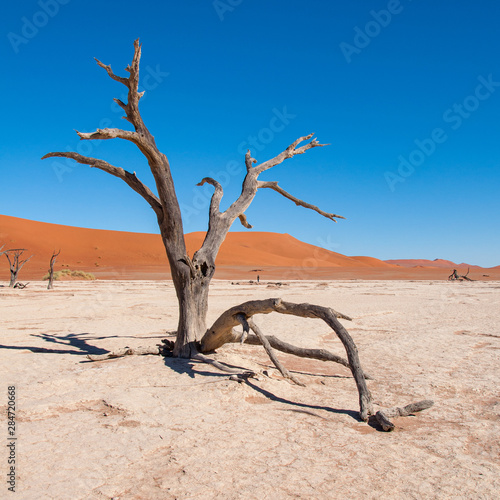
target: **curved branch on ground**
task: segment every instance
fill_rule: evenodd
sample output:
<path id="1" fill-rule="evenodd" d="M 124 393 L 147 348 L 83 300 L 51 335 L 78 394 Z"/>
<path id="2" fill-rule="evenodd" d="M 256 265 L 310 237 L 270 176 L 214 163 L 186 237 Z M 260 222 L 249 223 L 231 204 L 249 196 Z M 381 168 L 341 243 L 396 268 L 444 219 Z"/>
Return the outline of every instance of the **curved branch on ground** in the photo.
<path id="1" fill-rule="evenodd" d="M 285 353 L 304 358 L 335 362 L 344 366 L 345 367 L 350 369 L 349 362 L 345 359 L 330 352 L 324 349 L 315 349 L 298 347 L 283 341 L 272 335 L 267 335 L 266 337 L 272 347 L 277 350 Z M 236 332 L 234 334 L 235 337 L 234 342 L 238 342 L 253 345 L 261 345 L 259 338 L 255 335 L 244 336 Z M 372 380 L 375 378 L 363 371 L 366 380 Z"/>
<path id="2" fill-rule="evenodd" d="M 132 355 L 161 355 L 161 346 L 158 345 L 153 347 L 149 346 L 132 348 L 126 347 L 115 351 L 97 355 L 93 354 L 88 354 L 87 357 L 90 361 L 100 361 L 104 360 L 117 358 Z"/>
<path id="3" fill-rule="evenodd" d="M 243 337 L 247 336 L 250 328 L 252 329 L 258 338 L 275 367 L 279 370 L 283 377 L 292 381 L 297 385 L 304 387 L 306 386 L 289 372 L 279 360 L 274 352 L 274 351 L 268 340 L 255 323 L 254 323 L 252 318 L 247 318 L 242 314 L 237 314 L 236 318 L 241 324 L 243 328 Z"/>
<path id="4" fill-rule="evenodd" d="M 288 303 L 277 298 L 271 299 L 249 301 L 231 308 L 224 312 L 207 331 L 201 341 L 201 352 L 208 352 L 220 347 L 226 343 L 234 341 L 233 328 L 240 323 L 239 317 L 244 316 L 247 320 L 256 314 L 267 314 L 271 312 L 275 312 L 310 318 L 319 318 L 326 322 L 335 332 L 345 347 L 350 368 L 356 383 L 359 395 L 360 415 L 361 419 L 366 421 L 369 415 L 373 414 L 373 407 L 370 395 L 360 363 L 356 346 L 350 335 L 337 318 L 342 317 L 350 319 L 346 316 L 336 312 L 330 308 L 305 303 L 301 304 Z"/>
<path id="5" fill-rule="evenodd" d="M 224 372 L 233 374 L 243 378 L 254 377 L 258 374 L 250 370 L 246 370 L 242 371 L 242 370 L 230 367 L 203 354 L 198 353 L 191 358 L 191 359 L 199 361 L 213 366 L 219 370 Z"/>
<path id="6" fill-rule="evenodd" d="M 382 427 L 384 431 L 392 431 L 395 427 L 393 423 L 388 419 L 401 416 L 403 417 L 408 416 L 412 414 L 429 408 L 433 406 L 434 401 L 430 400 L 424 400 L 419 402 L 410 404 L 404 407 L 395 407 L 383 410 L 378 411 L 375 416 L 377 420 Z"/>

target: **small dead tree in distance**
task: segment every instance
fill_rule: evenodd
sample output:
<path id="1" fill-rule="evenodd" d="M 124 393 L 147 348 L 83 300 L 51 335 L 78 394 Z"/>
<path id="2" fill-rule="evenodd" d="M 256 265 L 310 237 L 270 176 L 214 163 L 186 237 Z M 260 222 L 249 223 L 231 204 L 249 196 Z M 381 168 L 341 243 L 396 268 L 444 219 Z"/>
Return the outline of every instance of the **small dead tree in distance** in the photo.
<path id="1" fill-rule="evenodd" d="M 10 271 L 10 280 L 9 287 L 14 287 L 16 283 L 17 279 L 19 273 L 23 267 L 33 256 L 32 254 L 28 259 L 20 260 L 20 258 L 27 249 L 11 249 L 3 252 L 6 256 L 9 263 Z"/>
<path id="2" fill-rule="evenodd" d="M 59 250 L 56 254 L 55 250 L 54 250 L 50 260 L 50 263 L 48 273 L 49 275 L 48 280 L 48 284 L 47 289 L 53 289 L 54 273 L 54 265 L 61 250 Z"/>
<path id="3" fill-rule="evenodd" d="M 248 150 L 245 156 L 246 174 L 243 181 L 241 195 L 223 212 L 219 211 L 223 190 L 218 180 L 208 177 L 203 178 L 198 185 L 210 184 L 214 189 L 209 208 L 209 220 L 207 233 L 201 248 L 191 257 L 187 254 L 180 209 L 168 159 L 157 147 L 153 136 L 144 123 L 139 110 L 139 102 L 144 93 L 138 91 L 141 46 L 138 39 L 134 43 L 134 54 L 132 62 L 126 69 L 129 77 L 122 77 L 115 74 L 110 67 L 96 59 L 97 64 L 106 71 L 110 78 L 124 85 L 128 91 L 128 103 L 118 99 L 113 99 L 124 111 L 126 120 L 132 124 L 134 131 L 114 128 L 98 129 L 91 133 L 76 132 L 81 140 L 98 140 L 121 139 L 134 143 L 146 158 L 156 184 L 157 195 L 139 180 L 136 175 L 102 160 L 84 156 L 75 152 L 51 152 L 41 158 L 63 157 L 72 159 L 79 163 L 102 170 L 121 179 L 146 200 L 155 213 L 170 266 L 179 306 L 179 316 L 176 340 L 173 346 L 173 356 L 198 359 L 214 363 L 205 354 L 227 342 L 244 341 L 254 336 L 247 336 L 249 329 L 258 332 L 251 316 L 261 313 L 275 312 L 313 318 L 321 318 L 333 328 L 344 344 L 349 361 L 341 360 L 351 369 L 358 388 L 361 418 L 366 421 L 373 410 L 370 396 L 354 342 L 337 318 L 345 316 L 330 309 L 308 304 L 295 304 L 285 303 L 278 299 L 248 302 L 227 310 L 208 330 L 206 325 L 209 285 L 215 271 L 215 260 L 220 247 L 233 223 L 237 218 L 245 228 L 252 228 L 244 215 L 259 189 L 272 189 L 298 205 L 310 209 L 335 222 L 343 216 L 325 212 L 317 207 L 299 199 L 279 187 L 277 182 L 259 181 L 260 174 L 297 155 L 303 154 L 311 149 L 323 146 L 310 134 L 298 138 L 280 154 L 260 164 L 253 158 Z M 243 337 L 234 332 L 233 326 L 243 324 Z M 263 334 L 257 333 L 257 342 L 263 343 Z M 140 353 L 158 353 L 158 347 Z M 133 350 L 129 349 L 119 355 L 134 354 Z M 280 349 L 280 345 L 274 342 L 274 348 Z M 310 351 L 307 357 L 316 357 Z M 305 355 L 297 350 L 294 354 Z M 273 348 L 269 343 L 267 351 Z"/>
<path id="4" fill-rule="evenodd" d="M 449 281 L 461 281 L 465 280 L 470 281 L 475 281 L 468 277 L 468 276 L 470 269 L 469 267 L 468 270 L 466 274 L 464 275 L 459 275 L 456 269 L 454 269 L 452 273 L 448 278 Z"/>

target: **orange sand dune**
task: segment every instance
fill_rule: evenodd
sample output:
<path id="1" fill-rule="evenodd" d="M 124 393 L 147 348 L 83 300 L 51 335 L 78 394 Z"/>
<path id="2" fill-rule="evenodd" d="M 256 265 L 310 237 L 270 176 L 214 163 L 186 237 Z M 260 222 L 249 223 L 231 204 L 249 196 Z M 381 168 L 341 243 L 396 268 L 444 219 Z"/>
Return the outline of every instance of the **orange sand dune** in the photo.
<path id="1" fill-rule="evenodd" d="M 160 236 L 156 234 L 137 233 L 79 228 L 39 222 L 7 216 L 0 215 L 0 246 L 5 245 L 4 250 L 10 248 L 27 248 L 24 257 L 34 256 L 20 272 L 20 280 L 40 279 L 46 273 L 53 250 L 62 250 L 55 266 L 55 271 L 66 268 L 91 272 L 99 279 L 164 279 L 170 276 L 167 258 Z M 223 279 L 244 279 L 255 278 L 257 274 L 266 279 L 431 279 L 446 279 L 448 273 L 434 267 L 426 269 L 403 268 L 392 262 L 386 262 L 370 257 L 350 257 L 301 242 L 287 234 L 256 232 L 230 232 L 222 246 L 216 262 L 217 268 L 215 277 Z M 185 235 L 188 252 L 191 256 L 202 244 L 205 233 L 196 232 Z M 3 257 L 0 263 L 0 279 L 7 280 L 9 272 Z M 496 274 L 491 268 L 492 275 L 500 274 L 500 268 Z M 263 271 L 252 272 L 255 268 Z"/>
<path id="2" fill-rule="evenodd" d="M 442 259 L 429 260 L 423 259 L 400 259 L 398 260 L 386 260 L 387 263 L 404 267 L 417 267 L 417 266 L 429 268 L 433 268 L 460 269 L 465 267 L 481 269 L 480 266 L 472 265 L 465 263 L 457 264 L 451 261 Z"/>

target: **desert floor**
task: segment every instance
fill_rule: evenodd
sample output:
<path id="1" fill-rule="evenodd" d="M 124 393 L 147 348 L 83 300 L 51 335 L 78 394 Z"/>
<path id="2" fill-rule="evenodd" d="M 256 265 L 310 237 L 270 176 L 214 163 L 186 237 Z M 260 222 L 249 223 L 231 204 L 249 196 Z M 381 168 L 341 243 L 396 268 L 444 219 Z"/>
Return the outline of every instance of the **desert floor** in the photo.
<path id="1" fill-rule="evenodd" d="M 154 345 L 176 326 L 176 299 L 171 281 L 132 281 L 56 282 L 56 289 L 47 292 L 45 283 L 33 282 L 23 291 L 0 287 L 0 355 L 2 434 L 7 443 L 7 386 L 16 386 L 17 494 L 7 492 L 7 446 L 1 446 L 2 498 L 33 499 L 224 499 L 451 498 L 494 499 L 500 490 L 500 320 L 500 282 L 376 281 L 292 281 L 279 288 L 224 281 L 213 282 L 208 321 L 213 321 L 225 308 L 252 298 L 280 297 L 293 302 L 309 302 L 329 306 L 353 317 L 353 322 L 342 320 L 358 345 L 362 365 L 376 379 L 367 381 L 378 409 L 433 398 L 434 407 L 410 417 L 395 419 L 396 431 L 383 433 L 374 422 L 359 422 L 357 390 L 349 371 L 342 366 L 278 355 L 307 387 L 298 387 L 281 378 L 260 347 L 234 345 L 222 347 L 214 358 L 259 372 L 259 377 L 241 385 L 207 364 L 156 356 L 135 356 L 89 363 L 86 353 L 105 353 L 125 346 Z M 344 355 L 342 346 L 324 322 L 274 314 L 255 317 L 262 330 L 296 345 L 325 348 Z"/>

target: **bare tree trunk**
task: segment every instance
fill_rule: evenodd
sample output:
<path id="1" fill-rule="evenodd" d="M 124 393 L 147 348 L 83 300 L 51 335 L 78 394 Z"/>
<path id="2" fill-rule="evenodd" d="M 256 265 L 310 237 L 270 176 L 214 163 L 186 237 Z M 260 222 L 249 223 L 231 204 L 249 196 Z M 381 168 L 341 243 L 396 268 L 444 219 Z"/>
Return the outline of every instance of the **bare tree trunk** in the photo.
<path id="1" fill-rule="evenodd" d="M 171 242 L 172 233 L 165 224 L 161 224 L 160 228 L 171 270 L 173 283 L 175 288 L 179 306 L 179 317 L 177 331 L 177 336 L 173 352 L 174 356 L 189 358 L 199 353 L 198 345 L 206 331 L 206 319 L 208 308 L 208 298 L 210 282 L 215 270 L 213 259 L 197 259 L 195 254 L 192 260 L 187 253 L 183 237 L 180 242 Z"/>
<path id="2" fill-rule="evenodd" d="M 15 284 L 17 280 L 18 271 L 16 271 L 12 266 L 10 270 L 11 273 L 9 285 L 9 287 L 14 287 Z"/>
<path id="3" fill-rule="evenodd" d="M 60 253 L 60 249 L 56 254 L 55 250 L 52 255 L 50 260 L 49 275 L 49 280 L 48 284 L 47 289 L 53 289 L 54 271 L 54 265 L 57 259 L 57 257 Z"/>
<path id="4" fill-rule="evenodd" d="M 179 301 L 179 319 L 177 332 L 177 336 L 173 352 L 174 356 L 185 358 L 189 358 L 195 355 L 199 352 L 198 345 L 206 331 L 206 319 L 208 308 L 208 296 L 210 279 L 203 282 L 198 279 L 190 281 L 185 287 L 181 284 L 176 285 L 178 301 Z"/>

